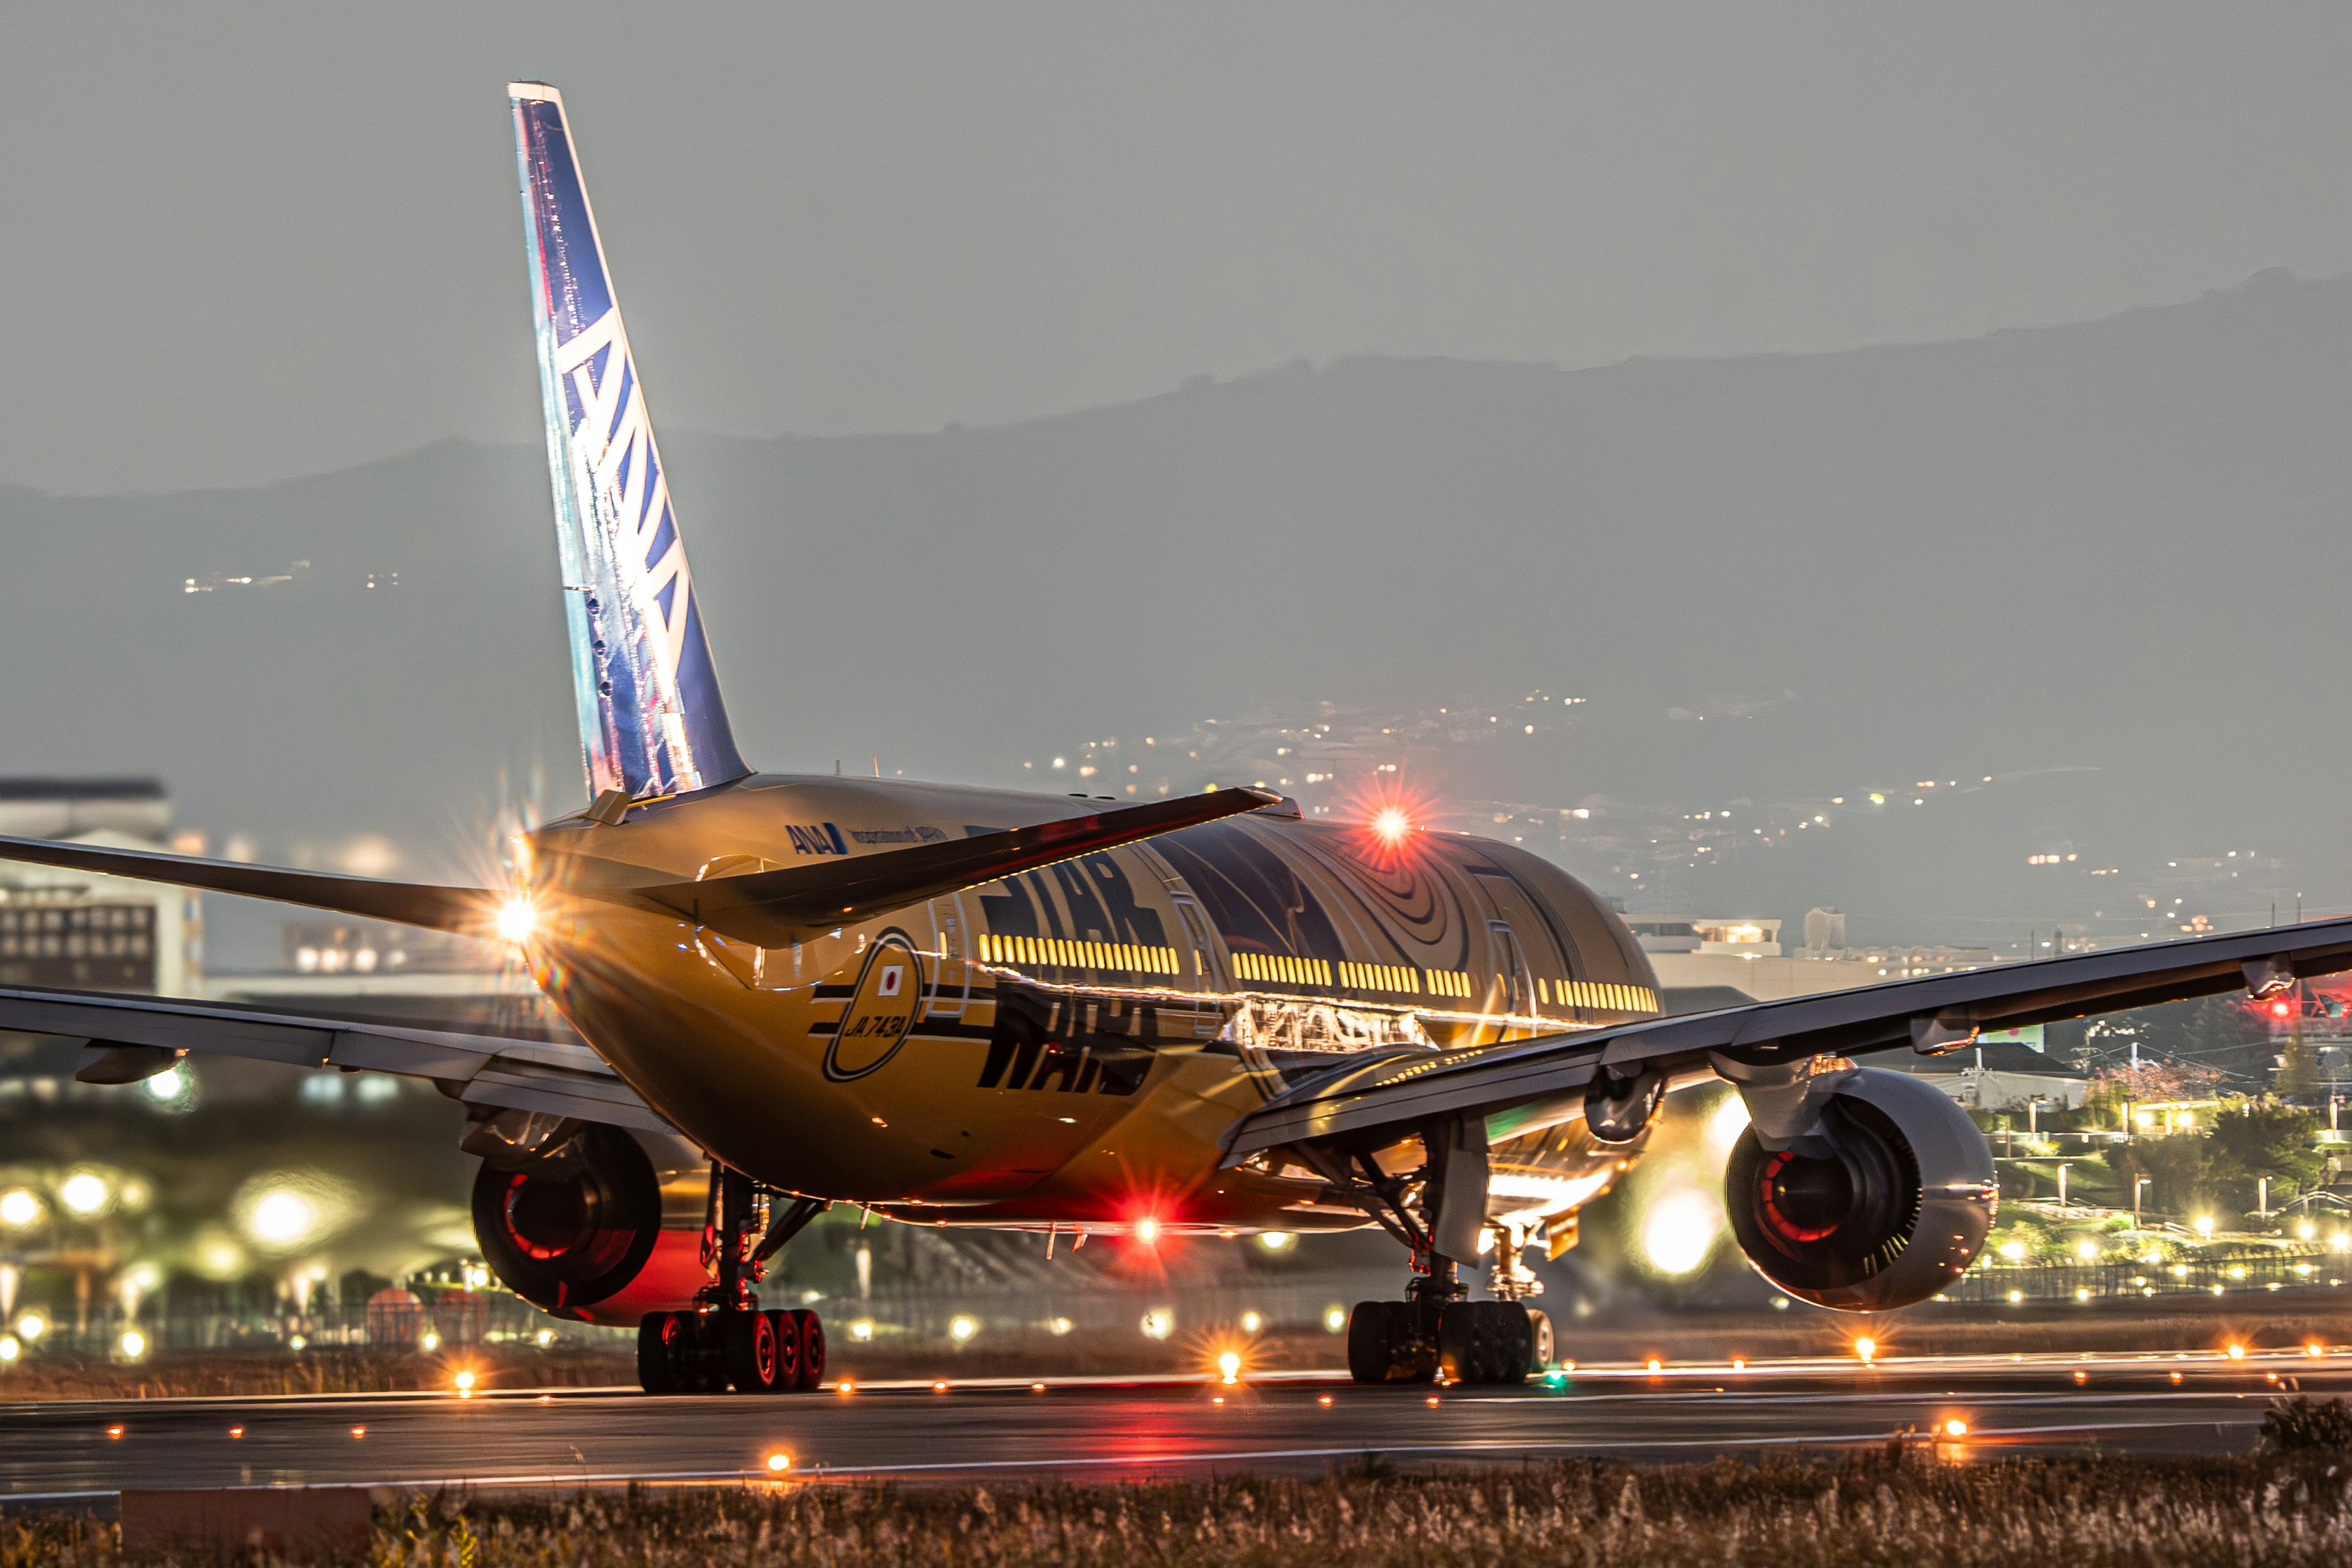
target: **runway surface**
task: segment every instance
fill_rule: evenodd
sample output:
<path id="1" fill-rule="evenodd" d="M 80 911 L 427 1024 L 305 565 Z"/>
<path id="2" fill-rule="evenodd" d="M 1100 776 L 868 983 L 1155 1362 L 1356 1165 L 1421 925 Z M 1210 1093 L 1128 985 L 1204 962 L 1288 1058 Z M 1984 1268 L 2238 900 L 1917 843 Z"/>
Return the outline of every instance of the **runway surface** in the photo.
<path id="1" fill-rule="evenodd" d="M 2352 1353 L 2195 1355 L 1983 1357 L 1670 1367 L 1588 1367 L 1517 1388 L 1355 1388 L 1337 1374 L 1294 1374 L 1227 1385 L 1215 1381 L 895 1384 L 782 1396 L 651 1396 L 623 1390 L 184 1400 L 0 1406 L 0 1503 L 100 1497 L 124 1489 L 352 1484 L 510 1488 L 772 1478 L 772 1456 L 788 1456 L 790 1479 L 950 1483 L 1006 1478 L 1087 1480 L 1210 1473 L 1318 1473 L 1378 1454 L 1401 1466 L 1591 1456 L 1657 1460 L 1875 1443 L 1899 1433 L 1931 1434 L 1951 1458 L 2097 1447 L 2108 1454 L 2247 1450 L 2270 1400 L 2289 1390 L 2332 1396 L 2352 1391 Z"/>

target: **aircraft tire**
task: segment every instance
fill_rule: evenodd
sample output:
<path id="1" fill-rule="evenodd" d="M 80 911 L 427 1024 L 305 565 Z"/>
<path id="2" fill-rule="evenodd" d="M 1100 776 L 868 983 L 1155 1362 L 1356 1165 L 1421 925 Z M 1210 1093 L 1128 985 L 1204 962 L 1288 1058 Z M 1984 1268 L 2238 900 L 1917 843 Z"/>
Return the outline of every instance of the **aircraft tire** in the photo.
<path id="1" fill-rule="evenodd" d="M 641 1390 L 650 1394 L 667 1394 L 682 1392 L 681 1365 L 677 1342 L 684 1327 L 679 1321 L 679 1314 L 668 1312 L 646 1313 L 640 1321 L 636 1352 L 636 1371 Z"/>
<path id="2" fill-rule="evenodd" d="M 1418 1315 L 1412 1303 L 1399 1301 L 1370 1301 L 1358 1303 L 1349 1317 L 1347 1354 L 1351 1381 L 1364 1385 L 1406 1382 L 1426 1383 L 1434 1370 L 1431 1349 L 1415 1331 Z"/>
<path id="3" fill-rule="evenodd" d="M 796 1342 L 796 1375 L 794 1384 L 800 1391 L 814 1392 L 821 1386 L 826 1366 L 826 1340 L 821 1320 L 815 1311 L 804 1309 L 796 1309 L 780 1314 L 782 1331 Z"/>
<path id="4" fill-rule="evenodd" d="M 1558 1350 L 1554 1329 L 1548 1313 L 1537 1309 L 1526 1309 L 1530 1329 L 1529 1354 L 1528 1370 L 1528 1375 L 1541 1375 L 1550 1371 L 1557 1359 Z"/>
<path id="5" fill-rule="evenodd" d="M 1440 1321 L 1438 1359 L 1441 1376 L 1467 1384 L 1520 1383 L 1525 1380 L 1533 1359 L 1535 1333 L 1528 1309 L 1514 1301 L 1458 1301 L 1446 1305 Z"/>
<path id="6" fill-rule="evenodd" d="M 738 1310 L 719 1313 L 719 1331 L 723 1367 L 728 1383 L 740 1394 L 768 1394 L 796 1382 L 797 1364 L 786 1369 L 775 1315 L 767 1312 Z"/>

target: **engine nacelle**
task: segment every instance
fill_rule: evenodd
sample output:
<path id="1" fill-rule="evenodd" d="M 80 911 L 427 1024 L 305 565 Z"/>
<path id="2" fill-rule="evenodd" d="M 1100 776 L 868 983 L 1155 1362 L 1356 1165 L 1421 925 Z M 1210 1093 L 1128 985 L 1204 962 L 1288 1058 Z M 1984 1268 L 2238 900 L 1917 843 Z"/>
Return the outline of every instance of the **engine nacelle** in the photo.
<path id="1" fill-rule="evenodd" d="M 1752 1126 L 1742 1132 L 1730 1155 L 1726 1174 L 1727 1208 L 1735 1237 L 1755 1268 L 1789 1295 L 1824 1307 L 1853 1312 L 1899 1309 L 1932 1297 L 1960 1277 L 1986 1242 L 1995 1211 L 1999 1186 L 1989 1144 L 1962 1110 L 1939 1090 L 1906 1073 L 1865 1068 L 1843 1074 L 1822 1108 L 1815 1130 L 1785 1151 L 1766 1151 Z"/>
<path id="2" fill-rule="evenodd" d="M 690 1218 L 678 1215 L 666 1229 L 662 1175 L 637 1140 L 616 1127 L 590 1123 L 551 1152 L 526 1162 L 486 1162 L 475 1179 L 470 1205 L 477 1239 L 491 1270 L 514 1292 L 557 1316 L 591 1322 L 635 1326 L 646 1312 L 687 1308 L 706 1280 L 698 1203 Z"/>

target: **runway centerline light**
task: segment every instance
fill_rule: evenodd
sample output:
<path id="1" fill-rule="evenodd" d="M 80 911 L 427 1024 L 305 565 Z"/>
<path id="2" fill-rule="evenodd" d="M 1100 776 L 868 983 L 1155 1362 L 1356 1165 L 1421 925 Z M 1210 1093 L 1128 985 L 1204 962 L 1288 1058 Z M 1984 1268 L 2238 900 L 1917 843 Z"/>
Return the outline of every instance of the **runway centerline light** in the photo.
<path id="1" fill-rule="evenodd" d="M 949 1384 L 943 1380 L 933 1383 L 932 1388 L 933 1394 L 945 1394 L 949 1390 Z"/>
<path id="2" fill-rule="evenodd" d="M 1031 1392 L 1038 1394 L 1045 1393 L 1047 1385 L 1041 1382 L 1032 1384 Z"/>
<path id="3" fill-rule="evenodd" d="M 114 1425 L 106 1427 L 106 1435 L 111 1440 L 119 1440 L 124 1436 L 125 1428 L 120 1425 Z"/>
<path id="4" fill-rule="evenodd" d="M 363 1439 L 366 1430 L 364 1425 L 355 1425 L 351 1429 L 351 1435 L 354 1440 Z"/>

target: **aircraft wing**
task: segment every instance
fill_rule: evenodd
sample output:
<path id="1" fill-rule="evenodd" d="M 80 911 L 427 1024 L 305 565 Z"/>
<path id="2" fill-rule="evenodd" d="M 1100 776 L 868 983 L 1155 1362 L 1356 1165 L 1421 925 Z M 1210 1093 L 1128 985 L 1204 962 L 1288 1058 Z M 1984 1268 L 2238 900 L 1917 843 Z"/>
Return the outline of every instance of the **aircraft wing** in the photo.
<path id="1" fill-rule="evenodd" d="M 784 945 L 865 918 L 1087 854 L 1274 805 L 1280 796 L 1250 788 L 1234 788 L 1108 810 L 957 840 L 705 880 L 601 889 L 583 882 L 576 892 L 686 918 L 723 935 L 764 946 Z"/>
<path id="2" fill-rule="evenodd" d="M 0 1029 L 84 1039 L 91 1047 L 91 1060 L 76 1077 L 100 1084 L 132 1082 L 165 1069 L 184 1052 L 224 1055 L 304 1067 L 379 1071 L 430 1079 L 445 1093 L 468 1105 L 544 1112 L 651 1131 L 675 1132 L 585 1045 L 559 1040 L 343 1020 L 233 1005 L 152 996 L 34 987 L 0 987 Z"/>
<path id="3" fill-rule="evenodd" d="M 1654 1071 L 1676 1086 L 1716 1077 L 1718 1066 L 1765 1068 L 1818 1055 L 1849 1056 L 1908 1047 L 1931 1055 L 1966 1047 L 1979 1029 L 2003 1029 L 2245 989 L 2264 994 L 2301 977 L 2352 971 L 2352 918 L 2079 954 L 1449 1052 L 1409 1051 L 1341 1066 L 1307 1079 L 1237 1121 L 1226 1133 L 1227 1164 L 1265 1149 L 1330 1140 L 1370 1145 L 1415 1131 L 1427 1121 L 1483 1112 L 1492 1136 L 1573 1117 L 1597 1077 L 1622 1079 Z"/>

